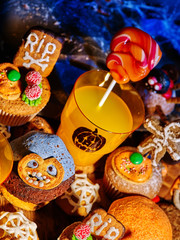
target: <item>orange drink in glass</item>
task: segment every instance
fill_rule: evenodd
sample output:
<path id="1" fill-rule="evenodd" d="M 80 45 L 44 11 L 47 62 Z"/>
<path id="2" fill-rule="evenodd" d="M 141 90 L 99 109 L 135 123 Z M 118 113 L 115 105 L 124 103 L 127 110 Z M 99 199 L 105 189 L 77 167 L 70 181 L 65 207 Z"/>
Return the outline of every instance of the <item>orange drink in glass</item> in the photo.
<path id="1" fill-rule="evenodd" d="M 92 165 L 98 161 L 102 156 L 113 151 L 115 149 L 135 130 L 141 125 L 144 119 L 144 105 L 138 93 L 129 83 L 121 85 L 117 84 L 115 86 L 102 106 L 100 108 L 99 103 L 112 80 L 112 78 L 107 71 L 101 70 L 91 70 L 83 74 L 78 78 L 61 114 L 61 122 L 59 127 L 57 133 L 62 139 L 73 158 L 76 166 L 87 166 Z"/>
<path id="2" fill-rule="evenodd" d="M 13 165 L 13 153 L 10 145 L 8 141 L 3 134 L 0 133 L 0 184 L 4 182 L 11 172 Z"/>

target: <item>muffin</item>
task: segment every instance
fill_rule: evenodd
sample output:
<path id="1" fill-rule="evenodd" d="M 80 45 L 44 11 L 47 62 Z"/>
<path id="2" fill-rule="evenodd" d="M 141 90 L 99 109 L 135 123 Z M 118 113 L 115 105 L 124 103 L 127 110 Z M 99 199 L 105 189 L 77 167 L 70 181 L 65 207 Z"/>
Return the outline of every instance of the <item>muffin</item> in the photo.
<path id="1" fill-rule="evenodd" d="M 152 199 L 157 195 L 160 189 L 162 184 L 161 166 L 153 167 L 150 159 L 142 155 L 138 152 L 136 148 L 127 146 L 123 146 L 118 148 L 109 155 L 106 161 L 105 166 L 103 181 L 104 185 L 104 189 L 108 197 L 114 199 L 124 196 L 136 194 L 142 195 Z"/>
<path id="2" fill-rule="evenodd" d="M 59 56 L 63 44 L 50 33 L 43 30 L 31 29 L 24 38 L 20 47 L 13 60 L 13 65 L 1 64 L 0 67 L 1 74 L 0 89 L 0 123 L 10 126 L 17 126 L 22 125 L 29 121 L 34 117 L 45 107 L 49 100 L 51 94 L 50 89 L 50 85 L 47 78 L 51 72 Z M 16 72 L 16 76 L 20 71 L 21 80 L 17 81 L 17 75 L 15 80 L 12 76 L 12 69 L 9 74 L 9 68 L 12 68 Z M 8 77 L 11 78 L 11 84 Z M 3 82 L 5 78 L 7 81 Z M 7 77 L 3 78 L 4 75 Z M 13 87 L 10 86 L 13 84 Z"/>
<path id="3" fill-rule="evenodd" d="M 32 92 L 31 93 L 29 89 L 29 94 L 34 94 L 32 101 L 34 101 L 41 97 L 41 101 L 36 105 L 32 105 L 25 102 L 22 98 L 22 93 L 17 99 L 13 100 L 8 100 L 1 97 L 0 98 L 0 122 L 5 125 L 12 126 L 17 126 L 22 125 L 34 118 L 46 105 L 48 102 L 50 98 L 51 93 L 50 92 L 50 86 L 47 78 L 42 78 L 41 87 L 42 91 L 41 95 L 36 97 L 36 93 L 37 89 L 35 89 L 36 85 L 32 90 L 34 91 Z"/>
<path id="4" fill-rule="evenodd" d="M 99 184 L 96 183 L 96 184 L 91 181 L 87 176 L 87 174 L 75 174 L 75 180 L 71 185 L 69 189 L 59 197 L 56 200 L 57 205 L 62 208 L 63 211 L 69 215 L 82 216 L 86 217 L 89 213 L 89 212 L 95 208 L 96 204 L 100 200 L 99 193 Z"/>
<path id="5" fill-rule="evenodd" d="M 8 240 L 13 239 L 34 240 L 38 240 L 37 227 L 37 225 L 36 224 L 25 217 L 22 211 L 13 212 L 9 212 L 3 211 L 1 212 L 0 213 L 0 239 L 4 239 Z"/>
<path id="6" fill-rule="evenodd" d="M 108 213 L 112 215 L 124 225 L 126 230 L 123 239 L 126 240 L 135 240 L 139 239 L 148 240 L 172 240 L 172 228 L 169 220 L 167 216 L 163 210 L 155 203 L 151 200 L 145 197 L 141 196 L 131 196 L 123 198 L 113 201 L 108 210 Z"/>
<path id="7" fill-rule="evenodd" d="M 13 170 L 9 176 L 0 187 L 0 189 L 4 197 L 14 206 L 20 208 L 33 211 L 45 205 L 65 192 L 70 186 L 74 180 L 75 169 L 73 160 L 66 148 L 62 140 L 56 135 L 36 131 L 32 131 L 10 142 L 13 151 L 14 163 Z"/>

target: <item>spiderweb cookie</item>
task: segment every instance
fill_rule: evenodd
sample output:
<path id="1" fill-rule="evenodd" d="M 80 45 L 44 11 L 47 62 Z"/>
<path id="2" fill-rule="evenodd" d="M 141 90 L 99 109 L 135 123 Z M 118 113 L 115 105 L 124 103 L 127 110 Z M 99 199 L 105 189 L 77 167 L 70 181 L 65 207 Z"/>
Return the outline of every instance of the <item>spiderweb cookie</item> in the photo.
<path id="1" fill-rule="evenodd" d="M 71 185 L 69 189 L 61 196 L 56 199 L 56 203 L 69 215 L 74 215 L 87 216 L 88 214 L 92 209 L 95 203 L 99 201 L 99 184 L 91 182 L 89 178 L 87 178 L 87 174 L 75 174 L 75 180 Z"/>
<path id="2" fill-rule="evenodd" d="M 0 239 L 1 239 L 7 236 L 7 239 L 11 239 L 30 240 L 37 240 L 39 239 L 36 231 L 37 227 L 37 225 L 36 224 L 25 217 L 22 211 L 12 212 L 7 212 L 4 211 L 0 212 Z"/>

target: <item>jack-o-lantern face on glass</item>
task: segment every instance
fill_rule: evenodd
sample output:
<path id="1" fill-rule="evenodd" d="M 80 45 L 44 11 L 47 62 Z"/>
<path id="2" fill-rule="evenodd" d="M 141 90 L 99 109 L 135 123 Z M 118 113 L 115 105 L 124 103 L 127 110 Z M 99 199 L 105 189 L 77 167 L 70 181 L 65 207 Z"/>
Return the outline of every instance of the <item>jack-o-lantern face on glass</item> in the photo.
<path id="1" fill-rule="evenodd" d="M 93 152 L 97 151 L 102 148 L 105 144 L 106 143 L 106 139 L 102 136 L 98 134 L 98 130 L 96 129 L 93 131 L 89 129 L 84 127 L 80 127 L 75 130 L 72 137 L 74 143 L 77 147 L 86 152 Z"/>
<path id="2" fill-rule="evenodd" d="M 19 161 L 18 166 L 18 173 L 20 177 L 24 182 L 32 187 L 47 190 L 47 189 L 51 189 L 57 186 L 62 182 L 64 175 L 64 170 L 60 162 L 55 158 L 51 158 L 45 159 L 45 160 L 38 155 L 33 153 L 28 155 L 27 155 Z"/>

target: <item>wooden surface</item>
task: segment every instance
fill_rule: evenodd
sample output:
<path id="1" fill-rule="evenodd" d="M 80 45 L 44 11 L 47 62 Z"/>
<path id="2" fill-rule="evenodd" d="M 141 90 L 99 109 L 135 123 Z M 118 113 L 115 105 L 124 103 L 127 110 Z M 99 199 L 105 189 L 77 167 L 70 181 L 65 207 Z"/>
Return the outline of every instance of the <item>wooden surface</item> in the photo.
<path id="1" fill-rule="evenodd" d="M 71 216 L 69 216 L 57 205 L 55 200 L 51 201 L 50 203 L 38 210 L 34 211 L 26 211 L 19 208 L 16 208 L 12 205 L 0 194 L 0 211 L 8 211 L 13 212 L 18 210 L 22 210 L 25 216 L 30 220 L 36 223 L 37 225 L 37 232 L 40 240 L 56 240 L 65 227 L 76 221 L 80 221 L 83 220 L 83 217 Z M 95 181 L 101 185 L 99 193 L 102 200 L 98 205 L 97 203 L 97 208 L 99 207 L 103 208 L 107 210 L 110 204 L 110 202 L 105 195 L 105 194 L 102 187 L 102 179 Z M 91 177 L 94 178 L 94 175 Z"/>
<path id="2" fill-rule="evenodd" d="M 72 216 L 69 216 L 63 212 L 63 210 L 56 204 L 55 200 L 54 200 L 44 207 L 36 211 L 27 211 L 23 210 L 24 214 L 29 220 L 34 221 L 37 225 L 37 229 L 38 235 L 40 240 L 56 240 L 64 228 L 72 223 L 76 221 L 80 221 L 84 218 Z M 180 171 L 180 163 L 176 164 L 177 165 L 168 165 L 168 171 L 169 169 L 168 177 L 164 179 L 163 183 L 162 188 L 159 195 L 161 198 L 161 202 L 165 202 L 162 196 L 170 200 L 165 204 L 169 203 L 170 204 L 174 203 L 170 199 L 171 197 L 169 191 L 170 193 L 170 188 L 171 182 L 173 185 L 173 180 Z M 100 192 L 101 202 L 99 203 L 99 207 L 103 207 L 106 211 L 111 203 L 111 202 L 106 196 L 103 190 L 102 181 L 102 179 L 98 179 L 97 181 L 100 185 Z M 1 194 L 0 197 L 0 211 L 15 211 L 20 209 L 13 207 Z M 168 192 L 166 187 L 165 189 L 164 186 L 167 186 L 167 182 L 169 178 L 169 176 L 171 176 L 168 188 Z M 176 173 L 173 177 L 172 173 L 172 169 L 174 167 Z M 178 238 L 173 238 L 173 240 L 180 240 L 180 232 Z M 176 235 L 177 237 L 177 232 Z"/>
<path id="3" fill-rule="evenodd" d="M 62 209 L 57 205 L 55 200 L 54 200 L 44 207 L 36 211 L 27 211 L 23 210 L 24 214 L 29 220 L 34 221 L 37 225 L 37 229 L 38 235 L 40 240 L 56 240 L 61 233 L 65 227 L 76 221 L 81 221 L 83 218 L 80 217 L 70 216 L 64 213 Z M 170 194 L 170 189 L 178 175 L 180 177 L 180 162 L 176 163 L 175 161 L 172 165 L 172 159 L 170 164 L 165 164 L 167 168 L 167 174 L 163 179 L 163 183 L 159 195 L 161 198 L 161 202 L 164 202 L 164 200 L 169 200 L 165 203 L 173 204 L 172 200 L 172 196 Z M 103 207 L 106 211 L 111 203 L 111 202 L 104 193 L 102 181 L 104 165 L 107 156 L 104 156 L 98 163 L 93 174 L 89 175 L 89 178 L 100 184 L 100 194 L 101 202 L 99 203 L 99 207 Z M 20 210 L 13 206 L 0 194 L 0 211 L 13 211 Z M 129 146 L 134 144 L 134 139 L 130 138 L 125 143 L 125 145 Z M 140 140 L 139 133 L 134 133 L 135 138 L 136 142 Z M 180 240 L 180 232 L 178 238 L 173 238 L 173 240 Z"/>
<path id="4" fill-rule="evenodd" d="M 38 235 L 40 240 L 56 240 L 64 228 L 70 223 L 71 223 L 71 219 L 67 216 L 64 213 L 56 204 L 53 200 L 51 203 L 50 203 L 46 206 L 36 211 L 27 211 L 23 210 L 25 216 L 30 220 L 36 223 L 37 225 L 37 229 Z M 1 194 L 0 196 L 0 211 L 8 211 L 12 212 L 18 210 L 18 208 L 15 209 Z"/>

